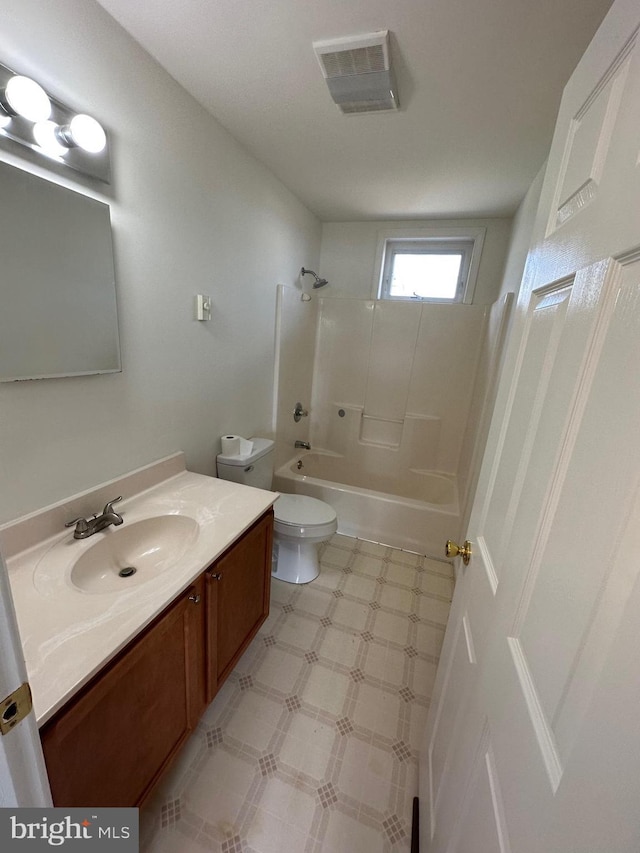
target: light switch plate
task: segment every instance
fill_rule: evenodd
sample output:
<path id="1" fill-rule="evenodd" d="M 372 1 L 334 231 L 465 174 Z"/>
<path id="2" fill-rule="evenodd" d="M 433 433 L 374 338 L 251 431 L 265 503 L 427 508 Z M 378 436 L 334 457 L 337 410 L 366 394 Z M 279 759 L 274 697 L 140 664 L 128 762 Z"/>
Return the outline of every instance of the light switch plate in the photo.
<path id="1" fill-rule="evenodd" d="M 211 303 L 209 295 L 199 294 L 196 297 L 196 319 L 201 321 L 211 320 Z"/>

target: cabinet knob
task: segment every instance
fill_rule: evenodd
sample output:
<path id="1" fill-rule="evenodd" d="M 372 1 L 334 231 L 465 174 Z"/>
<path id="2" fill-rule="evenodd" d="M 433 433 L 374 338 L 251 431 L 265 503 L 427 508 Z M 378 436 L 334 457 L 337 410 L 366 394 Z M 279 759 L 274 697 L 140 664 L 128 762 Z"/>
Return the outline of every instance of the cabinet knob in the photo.
<path id="1" fill-rule="evenodd" d="M 199 604 L 201 600 L 201 595 L 198 593 L 193 592 L 188 596 L 188 600 L 193 602 L 195 604 Z"/>
<path id="2" fill-rule="evenodd" d="M 212 580 L 221 581 L 223 576 L 221 572 L 212 573 L 209 576 Z"/>

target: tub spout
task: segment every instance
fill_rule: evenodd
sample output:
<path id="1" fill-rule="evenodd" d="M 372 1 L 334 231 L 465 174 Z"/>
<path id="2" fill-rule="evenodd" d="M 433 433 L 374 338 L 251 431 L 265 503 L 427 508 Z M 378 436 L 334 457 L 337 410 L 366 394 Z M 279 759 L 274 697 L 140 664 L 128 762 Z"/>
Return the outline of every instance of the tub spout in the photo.
<path id="1" fill-rule="evenodd" d="M 299 449 L 303 449 L 310 450 L 310 443 L 305 441 L 297 440 L 296 439 L 294 446 Z"/>

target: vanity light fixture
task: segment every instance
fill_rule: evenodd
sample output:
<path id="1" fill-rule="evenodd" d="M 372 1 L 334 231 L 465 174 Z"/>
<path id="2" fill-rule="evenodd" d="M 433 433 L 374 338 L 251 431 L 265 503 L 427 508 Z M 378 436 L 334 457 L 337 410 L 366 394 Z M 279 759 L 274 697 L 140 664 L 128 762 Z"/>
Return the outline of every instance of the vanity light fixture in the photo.
<path id="1" fill-rule="evenodd" d="M 58 137 L 58 126 L 55 122 L 48 120 L 36 122 L 33 127 L 33 136 L 38 146 L 48 155 L 54 157 L 63 157 L 69 148 L 61 142 Z"/>
<path id="2" fill-rule="evenodd" d="M 96 119 L 83 113 L 76 113 L 64 104 L 49 96 L 39 84 L 30 78 L 16 74 L 9 68 L 0 63 L 0 143 L 4 148 L 11 145 L 4 140 L 12 140 L 71 168 L 108 183 L 110 178 L 109 159 L 106 132 Z"/>
<path id="3" fill-rule="evenodd" d="M 49 118 L 51 111 L 51 102 L 44 89 L 32 79 L 21 75 L 12 75 L 4 87 L 0 102 L 7 115 L 18 115 L 32 122 L 44 121 Z"/>
<path id="4" fill-rule="evenodd" d="M 99 153 L 104 150 L 106 143 L 106 135 L 102 127 L 97 120 L 86 114 L 79 114 L 74 116 L 69 125 L 58 129 L 58 134 L 60 139 L 69 147 L 77 146 L 90 153 Z"/>

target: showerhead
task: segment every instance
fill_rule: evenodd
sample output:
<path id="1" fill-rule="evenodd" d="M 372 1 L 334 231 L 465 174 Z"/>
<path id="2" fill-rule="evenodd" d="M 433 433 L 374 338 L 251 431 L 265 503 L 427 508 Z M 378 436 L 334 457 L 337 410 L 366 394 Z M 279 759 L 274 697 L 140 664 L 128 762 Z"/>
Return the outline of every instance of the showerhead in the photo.
<path id="1" fill-rule="evenodd" d="M 315 280 L 313 286 L 314 290 L 320 288 L 328 284 L 327 280 L 319 277 L 316 273 L 303 267 L 302 267 L 301 271 L 301 275 L 309 274 L 313 276 Z"/>

